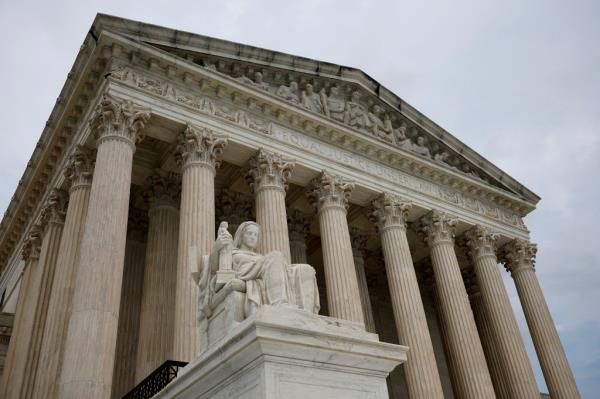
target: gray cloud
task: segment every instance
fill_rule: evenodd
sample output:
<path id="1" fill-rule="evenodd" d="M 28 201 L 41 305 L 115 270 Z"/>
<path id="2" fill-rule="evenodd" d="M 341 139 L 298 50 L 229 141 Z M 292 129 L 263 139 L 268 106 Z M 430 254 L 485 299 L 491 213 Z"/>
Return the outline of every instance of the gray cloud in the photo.
<path id="1" fill-rule="evenodd" d="M 129 3 L 116 1 L 89 4 L 80 1 L 20 2 L 0 1 L 0 31 L 5 39 L 0 45 L 3 61 L 0 65 L 0 79 L 3 95 L 0 101 L 0 209 L 6 208 L 82 41 L 97 11 L 361 68 L 541 196 L 540 206 L 526 221 L 539 248 L 537 272 L 585 398 L 592 398 L 600 389 L 600 316 L 595 304 L 600 303 L 600 261 L 596 241 L 600 234 L 600 203 L 598 197 L 600 134 L 600 79 L 596 70 L 600 62 L 598 2 L 516 1 L 429 2 L 311 1 L 295 2 L 238 0 L 219 3 L 206 1 Z M 507 275 L 506 282 L 540 380 L 544 385 L 512 282 Z"/>

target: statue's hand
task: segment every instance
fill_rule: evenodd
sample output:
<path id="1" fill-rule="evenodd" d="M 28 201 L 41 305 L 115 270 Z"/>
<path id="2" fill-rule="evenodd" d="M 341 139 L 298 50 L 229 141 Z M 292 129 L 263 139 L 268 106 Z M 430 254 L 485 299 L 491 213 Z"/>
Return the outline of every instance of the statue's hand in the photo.
<path id="1" fill-rule="evenodd" d="M 219 251 L 223 248 L 229 245 L 232 245 L 233 239 L 230 233 L 228 232 L 226 224 L 222 223 L 220 227 L 219 228 L 217 236 L 215 243 L 215 250 Z"/>

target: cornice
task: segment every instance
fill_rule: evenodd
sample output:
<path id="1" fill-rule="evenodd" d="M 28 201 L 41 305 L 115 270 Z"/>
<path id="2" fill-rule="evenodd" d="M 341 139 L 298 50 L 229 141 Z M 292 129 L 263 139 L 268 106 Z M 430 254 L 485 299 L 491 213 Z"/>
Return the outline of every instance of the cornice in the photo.
<path id="1" fill-rule="evenodd" d="M 360 86 L 376 100 L 401 113 L 401 115 L 424 130 L 430 137 L 439 139 L 452 150 L 469 160 L 474 168 L 483 168 L 497 181 L 509 187 L 533 205 L 539 201 L 539 197 L 470 148 L 364 72 L 358 69 L 270 50 L 191 33 L 98 13 L 91 30 L 99 37 L 103 31 L 111 31 L 130 38 L 138 42 L 142 42 L 174 52 L 185 53 L 188 59 L 194 59 L 194 55 L 219 57 L 234 62 L 246 62 L 255 65 L 302 73 L 318 78 L 334 79 L 348 83 L 352 82 Z"/>
<path id="2" fill-rule="evenodd" d="M 272 123 L 283 125 L 355 153 L 366 155 L 378 161 L 409 173 L 460 191 L 471 196 L 494 204 L 523 216 L 536 207 L 515 195 L 453 170 L 432 160 L 424 158 L 354 130 L 323 116 L 292 105 L 286 101 L 262 90 L 255 89 L 221 73 L 210 70 L 156 49 L 107 32 L 100 37 L 107 39 L 106 45 L 123 47 L 118 52 L 127 59 L 113 61 L 110 78 L 202 112 L 213 115 L 262 133 L 269 134 Z"/>

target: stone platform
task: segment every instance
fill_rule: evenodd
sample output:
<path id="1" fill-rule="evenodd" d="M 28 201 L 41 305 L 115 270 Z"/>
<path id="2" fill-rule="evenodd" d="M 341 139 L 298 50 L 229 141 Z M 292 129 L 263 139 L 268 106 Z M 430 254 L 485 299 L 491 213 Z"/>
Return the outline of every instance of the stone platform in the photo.
<path id="1" fill-rule="evenodd" d="M 377 335 L 365 331 L 362 325 L 342 320 L 316 315 L 289 306 L 263 306 L 252 316 L 242 322 L 224 335 L 222 339 L 180 371 L 178 378 L 157 395 L 158 399 L 175 398 L 198 399 L 203 398 L 294 399 L 298 398 L 327 399 L 341 398 L 350 399 L 388 399 L 386 377 L 398 365 L 406 360 L 407 347 L 379 342 Z"/>

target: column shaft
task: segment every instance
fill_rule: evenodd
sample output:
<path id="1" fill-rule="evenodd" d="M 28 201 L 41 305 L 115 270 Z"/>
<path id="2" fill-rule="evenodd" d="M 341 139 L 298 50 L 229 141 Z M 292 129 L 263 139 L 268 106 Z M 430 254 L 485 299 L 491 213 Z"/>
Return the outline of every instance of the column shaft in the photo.
<path id="1" fill-rule="evenodd" d="M 495 398 L 493 386 L 477 331 L 474 319 L 454 249 L 453 228 L 456 221 L 439 212 L 433 211 L 422 219 L 422 230 L 425 234 L 427 243 L 430 249 L 436 289 L 439 300 L 439 309 L 441 318 L 444 325 L 444 335 L 448 342 L 446 346 L 452 364 L 451 373 L 455 393 L 458 397 L 467 399 L 474 398 Z"/>
<path id="2" fill-rule="evenodd" d="M 328 308 L 330 316 L 360 323 L 364 325 L 364 320 L 359 290 L 346 215 L 347 200 L 353 185 L 336 176 L 323 172 L 320 177 L 311 183 L 312 189 L 311 193 L 317 204 L 323 256 L 325 277 L 327 288 Z"/>
<path id="3" fill-rule="evenodd" d="M 172 358 L 175 306 L 176 273 L 179 219 L 179 212 L 176 206 L 175 198 L 158 198 L 154 192 L 148 215 L 149 223 L 146 256 L 146 266 L 143 277 L 143 290 L 140 315 L 140 328 L 136 367 L 136 384 L 142 380 L 165 361 Z"/>
<path id="4" fill-rule="evenodd" d="M 471 304 L 485 357 L 492 380 L 497 399 L 511 399 L 506 382 L 506 378 L 504 374 L 504 370 L 499 359 L 499 349 L 496 344 L 491 324 L 480 293 L 478 292 L 470 295 Z"/>
<path id="5" fill-rule="evenodd" d="M 13 331 L 9 345 L 2 378 L 2 385 L 0 393 L 2 398 L 12 398 L 19 397 L 23 379 L 23 367 L 29 345 L 34 322 L 34 313 L 35 293 L 38 288 L 36 275 L 38 275 L 41 238 L 42 233 L 41 226 L 36 224 L 32 228 L 23 246 L 22 257 L 25 263 L 21 278 L 21 282 L 15 314 Z"/>
<path id="6" fill-rule="evenodd" d="M 534 267 L 534 261 L 537 248 L 532 244 L 519 240 L 514 240 L 503 248 L 505 262 L 514 280 L 527 323 L 550 395 L 554 399 L 581 398 L 571 369 L 536 275 Z"/>
<path id="7" fill-rule="evenodd" d="M 481 296 L 490 326 L 493 332 L 499 359 L 506 378 L 507 387 L 511 397 L 537 399 L 539 398 L 539 391 L 529 359 L 502 279 L 494 249 L 494 237 L 484 228 L 477 226 L 467 232 L 465 238 L 473 263 Z"/>
<path id="8" fill-rule="evenodd" d="M 65 398 L 107 399 L 111 394 L 123 274 L 126 237 L 133 155 L 138 131 L 150 117 L 149 112 L 135 108 L 129 103 L 122 103 L 106 97 L 100 104 L 91 124 L 98 140 L 98 149 L 87 215 L 76 276 L 72 311 L 69 323 L 63 363 L 58 390 L 58 397 Z"/>
<path id="9" fill-rule="evenodd" d="M 424 308 L 410 251 L 406 234 L 406 213 L 411 205 L 398 198 L 384 193 L 372 203 L 374 209 L 372 216 L 377 223 L 381 238 L 381 243 L 399 343 L 403 345 L 407 345 L 410 349 L 407 361 L 404 365 L 405 378 L 410 398 L 443 398 L 443 391 L 429 332 Z"/>
<path id="10" fill-rule="evenodd" d="M 136 364 L 138 345 L 138 338 L 140 334 L 140 310 L 145 263 L 146 245 L 145 233 L 147 222 L 139 213 L 133 210 L 134 217 L 130 216 L 128 226 L 128 234 L 125 252 L 125 261 L 122 288 L 123 293 L 120 306 L 117 339 L 117 346 L 114 367 L 113 388 L 111 398 L 120 399 L 136 385 Z"/>
<path id="11" fill-rule="evenodd" d="M 24 311 L 32 314 L 27 318 L 29 327 L 19 339 L 22 350 L 13 364 L 13 370 L 6 398 L 31 398 L 37 370 L 41 344 L 48 313 L 48 306 L 53 283 L 61 237 L 64 225 L 64 219 L 67 200 L 64 192 L 54 189 L 51 193 L 42 212 L 43 235 L 37 268 L 33 270 L 26 295 L 30 296 Z"/>
<path id="12" fill-rule="evenodd" d="M 191 270 L 188 260 L 189 249 L 196 246 L 200 253 L 209 255 L 215 236 L 215 196 L 214 187 L 215 169 L 218 165 L 217 157 L 227 143 L 226 139 L 217 135 L 208 128 L 188 126 L 180 136 L 180 143 L 177 154 L 177 159 L 182 168 L 182 179 L 177 266 L 173 354 L 174 360 L 185 361 L 190 361 L 198 355 L 200 349 L 197 327 L 198 297 L 198 289 L 191 275 Z"/>
<path id="13" fill-rule="evenodd" d="M 304 264 L 308 263 L 307 254 L 307 239 L 310 228 L 310 222 L 307 216 L 297 210 L 292 210 L 288 215 L 287 225 L 289 230 L 290 248 L 291 262 L 294 264 Z"/>
<path id="14" fill-rule="evenodd" d="M 374 333 L 376 332 L 373 314 L 366 277 L 365 268 L 364 252 L 366 249 L 367 236 L 358 229 L 352 228 L 350 232 L 353 250 L 353 258 L 356 272 L 360 295 L 361 304 L 365 321 L 365 326 L 367 331 Z"/>
<path id="15" fill-rule="evenodd" d="M 55 398 L 57 382 L 64 354 L 64 346 L 72 304 L 76 268 L 87 211 L 91 186 L 92 157 L 89 151 L 83 148 L 78 148 L 70 158 L 65 174 L 71 185 L 69 199 L 61 241 L 56 264 L 56 270 L 48 310 L 48 318 L 40 351 L 39 369 L 36 377 L 33 397 Z"/>
<path id="16" fill-rule="evenodd" d="M 291 258 L 285 199 L 287 180 L 294 166 L 293 161 L 285 158 L 278 154 L 271 153 L 261 149 L 255 156 L 250 159 L 247 177 L 255 195 L 256 222 L 261 226 L 262 235 L 259 245 L 259 251 L 264 254 L 274 251 L 279 251 L 291 262 Z"/>

